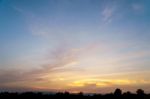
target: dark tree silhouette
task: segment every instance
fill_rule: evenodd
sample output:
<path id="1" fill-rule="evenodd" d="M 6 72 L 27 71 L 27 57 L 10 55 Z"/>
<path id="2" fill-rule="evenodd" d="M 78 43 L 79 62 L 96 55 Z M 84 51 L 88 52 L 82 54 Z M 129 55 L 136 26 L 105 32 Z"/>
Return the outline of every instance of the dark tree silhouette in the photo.
<path id="1" fill-rule="evenodd" d="M 145 94 L 144 91 L 145 90 L 139 89 L 135 92 L 137 92 L 137 94 L 132 93 L 128 91 L 124 93 L 122 93 L 122 90 L 118 88 L 113 92 L 115 93 L 101 94 L 92 94 L 94 95 L 87 94 L 81 93 L 83 92 L 78 93 L 74 94 L 76 93 L 70 93 L 66 91 L 67 92 L 60 92 L 51 94 L 53 93 L 47 93 L 35 92 L 31 92 L 17 93 L 1 92 L 0 93 L 0 99 L 14 99 L 12 98 L 17 99 L 29 99 L 27 98 L 31 99 L 29 98 L 34 99 L 64 99 L 62 98 L 67 99 L 150 99 L 150 94 Z"/>
<path id="2" fill-rule="evenodd" d="M 128 96 L 132 94 L 130 91 L 125 92 L 123 95 L 128 95 Z"/>
<path id="3" fill-rule="evenodd" d="M 145 95 L 144 90 L 140 89 L 136 89 L 138 90 L 136 91 L 137 95 L 144 95 L 144 93 Z"/>
<path id="4" fill-rule="evenodd" d="M 64 92 L 65 95 L 69 95 L 70 93 L 67 91 Z"/>
<path id="5" fill-rule="evenodd" d="M 78 95 L 83 96 L 83 92 L 79 92 Z"/>
<path id="6" fill-rule="evenodd" d="M 122 94 L 122 90 L 118 88 L 117 88 L 114 93 L 115 96 L 121 96 Z"/>

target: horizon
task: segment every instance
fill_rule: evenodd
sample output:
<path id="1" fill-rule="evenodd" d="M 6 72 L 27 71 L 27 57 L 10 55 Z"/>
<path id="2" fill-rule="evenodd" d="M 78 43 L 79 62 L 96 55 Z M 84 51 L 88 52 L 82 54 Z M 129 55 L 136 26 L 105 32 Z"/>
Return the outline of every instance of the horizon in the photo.
<path id="1" fill-rule="evenodd" d="M 49 91 L 66 91 L 73 92 L 96 93 L 106 93 L 113 92 L 116 88 L 120 88 L 124 92 L 129 91 L 134 92 L 138 89 L 143 89 L 146 93 L 150 93 L 150 26 L 150 0 L 0 0 L 0 91 L 4 90 L 8 91 L 15 90 L 19 92 L 27 90 L 40 91 L 48 90 Z"/>
<path id="2" fill-rule="evenodd" d="M 116 96 L 117 96 L 117 94 L 124 96 L 139 95 L 150 95 L 150 93 L 144 93 L 146 92 L 142 89 L 137 89 L 136 92 L 126 91 L 122 91 L 121 89 L 117 88 L 112 92 L 102 93 L 94 93 L 90 92 L 92 93 L 77 92 L 62 91 L 54 91 L 56 92 L 52 91 L 9 91 L 11 90 L 7 91 L 0 91 L 0 96 L 1 98 L 2 94 L 6 94 L 6 96 L 10 96 L 10 94 L 17 94 L 15 95 L 19 94 L 17 95 L 21 94 L 19 95 L 24 94 L 30 94 L 34 95 L 35 93 L 35 95 L 40 93 L 42 95 L 54 95 L 59 96 L 60 94 L 65 96 L 66 95 L 76 95 L 87 96 L 102 95 L 111 95 L 109 94 Z M 111 97 L 112 99 L 112 96 Z"/>
<path id="3" fill-rule="evenodd" d="M 115 90 L 120 88 L 117 88 L 112 91 L 108 92 L 87 92 L 89 93 L 80 91 L 75 92 L 71 92 L 66 90 L 61 91 L 59 90 L 55 91 L 49 90 L 50 91 L 46 90 L 32 90 L 34 89 L 30 90 L 29 89 L 27 90 L 22 90 L 24 89 L 18 90 L 13 90 L 15 89 L 11 90 L 9 89 L 7 90 L 2 90 L 4 91 L 0 90 L 0 94 L 3 93 L 35 93 L 50 94 L 55 94 L 59 93 L 66 94 L 64 93 L 74 94 L 78 94 L 82 93 L 84 95 L 94 95 L 98 94 L 96 95 L 100 94 L 99 95 L 114 94 Z M 137 90 L 140 90 L 138 89 L 134 91 L 129 91 L 131 90 L 124 91 L 120 89 L 122 94 L 122 95 L 128 93 L 133 94 L 137 94 Z M 144 91 L 144 94 L 148 94 L 146 95 L 150 94 L 149 92 L 146 92 L 142 89 L 140 89 Z"/>

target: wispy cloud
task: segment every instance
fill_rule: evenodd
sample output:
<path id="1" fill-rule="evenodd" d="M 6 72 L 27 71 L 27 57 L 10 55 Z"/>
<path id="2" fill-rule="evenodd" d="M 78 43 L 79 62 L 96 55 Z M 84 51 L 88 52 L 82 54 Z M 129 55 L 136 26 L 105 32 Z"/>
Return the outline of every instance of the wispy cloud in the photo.
<path id="1" fill-rule="evenodd" d="M 35 68 L 29 71 L 25 71 L 20 69 L 6 69 L 8 70 L 1 69 L 0 72 L 0 85 L 6 85 L 14 83 L 19 83 L 26 82 L 27 84 L 27 80 L 29 82 L 43 82 L 48 80 L 43 78 L 43 77 L 52 74 L 63 72 L 77 71 L 81 71 L 78 68 L 74 67 L 77 63 L 76 54 L 74 51 L 75 50 L 71 50 L 63 46 L 60 47 L 56 48 L 55 50 L 47 54 L 47 58 L 45 63 L 39 67 L 37 68 Z"/>
<path id="2" fill-rule="evenodd" d="M 133 79 L 135 80 L 133 80 L 129 79 L 131 80 L 127 79 L 104 79 L 98 78 L 100 79 L 87 79 L 76 81 L 70 84 L 70 86 L 77 87 L 83 87 L 89 85 L 95 85 L 97 87 L 106 87 L 110 86 L 125 85 L 137 85 L 146 84 L 150 84 L 150 80 L 140 80 L 142 79 L 138 80 Z"/>
<path id="3" fill-rule="evenodd" d="M 44 36 L 48 34 L 50 31 L 51 30 L 49 26 L 45 20 L 43 19 L 45 18 L 41 18 L 35 14 L 35 13 L 28 10 L 24 9 L 21 7 L 14 5 L 10 6 L 16 11 L 22 15 L 25 19 L 27 26 L 27 27 L 29 31 L 32 35 L 40 36 Z"/>
<path id="4" fill-rule="evenodd" d="M 88 74 L 90 74 L 90 75 L 86 75 L 83 70 L 75 66 L 78 64 L 78 54 L 82 55 L 83 54 L 84 54 L 86 58 L 86 53 L 87 53 L 93 54 L 96 50 L 96 52 L 98 51 L 99 53 L 98 45 L 92 45 L 88 46 L 84 49 L 71 49 L 64 44 L 60 44 L 62 45 L 51 51 L 46 54 L 46 62 L 43 64 L 38 68 L 36 68 L 30 71 L 25 72 L 24 70 L 12 70 L 14 69 L 8 70 L 0 70 L 0 86 L 4 86 L 9 87 L 6 85 L 12 86 L 16 86 L 25 87 L 23 86 L 30 87 L 32 83 L 32 88 L 39 88 L 45 89 L 49 86 L 51 87 L 53 84 L 59 81 L 60 82 L 65 82 L 63 86 L 64 87 L 68 88 L 68 90 L 73 91 L 78 90 L 76 89 L 86 92 L 87 90 L 92 88 L 93 92 L 98 92 L 100 87 L 102 88 L 104 87 L 108 87 L 132 85 L 136 85 L 140 84 L 141 85 L 148 84 L 150 83 L 149 79 L 144 79 L 146 78 L 140 77 L 144 80 L 138 79 L 140 78 L 132 79 L 132 77 L 136 77 L 132 75 L 131 79 L 128 79 L 129 75 L 125 77 L 121 76 L 115 79 L 112 78 L 114 77 L 118 77 L 115 75 L 116 76 L 110 75 L 107 76 L 109 77 L 103 76 L 105 77 L 89 77 L 91 76 L 90 72 L 88 70 Z M 68 75 L 67 76 L 63 76 L 66 78 L 60 77 L 62 76 L 61 73 L 64 73 Z M 69 75 L 67 73 L 69 72 L 73 72 L 72 75 Z M 86 52 L 87 49 L 91 49 L 92 51 L 90 52 L 89 50 Z M 135 53 L 134 52 L 135 55 L 139 53 L 139 52 Z M 129 54 L 126 56 L 130 56 L 130 52 Z M 145 56 L 148 53 L 144 53 Z M 121 77 L 125 78 L 123 79 L 119 78 Z M 124 56 L 120 58 L 123 59 L 121 58 L 126 57 Z M 75 76 L 77 76 L 76 79 L 75 78 L 74 80 Z M 108 63 L 109 59 L 108 61 L 105 63 Z M 114 61 L 116 60 L 112 60 L 110 61 Z M 138 71 L 136 75 L 139 73 Z M 106 49 L 109 50 L 110 48 Z M 143 53 L 140 54 L 144 55 Z M 99 75 L 97 74 L 96 74 L 97 76 Z M 116 49 L 111 49 L 114 50 Z M 93 68 L 96 69 L 98 68 Z M 75 74 L 78 73 L 77 75 Z M 67 77 L 70 76 L 72 77 Z M 67 85 L 68 83 L 68 87 Z"/>
<path id="5" fill-rule="evenodd" d="M 72 91 L 73 92 L 77 91 L 80 92 L 78 91 L 89 92 L 101 92 L 102 90 L 102 93 L 109 92 L 107 91 L 112 91 L 117 87 L 122 88 L 125 92 L 125 90 L 129 90 L 132 91 L 138 88 L 137 86 L 141 86 L 143 87 L 147 86 L 147 88 L 150 84 L 150 80 L 144 80 L 138 79 L 140 80 L 136 79 L 137 80 L 133 79 L 122 79 L 120 78 L 116 79 L 112 79 L 111 77 L 108 79 L 107 80 L 105 76 L 104 79 L 100 77 L 98 78 L 84 79 L 75 81 L 69 84 L 70 88 L 68 90 Z"/>
<path id="6" fill-rule="evenodd" d="M 46 21 L 45 23 L 45 20 L 42 19 L 37 17 L 38 16 L 33 16 L 29 18 L 28 19 L 28 23 L 27 21 L 29 30 L 32 34 L 32 35 L 39 36 L 45 36 L 51 33 L 53 32 L 51 31 L 56 32 L 52 30 L 55 30 L 50 26 L 49 25 Z"/>
<path id="7" fill-rule="evenodd" d="M 112 19 L 115 14 L 115 12 L 116 8 L 113 6 L 108 6 L 104 7 L 104 8 L 101 14 L 102 14 L 102 17 L 104 22 L 108 22 L 108 23 L 112 21 Z"/>
<path id="8" fill-rule="evenodd" d="M 12 8 L 19 13 L 20 13 L 24 15 L 25 13 L 25 11 L 21 8 L 17 6 L 14 6 L 13 4 Z"/>
<path id="9" fill-rule="evenodd" d="M 140 12 L 144 10 L 144 8 L 142 4 L 137 3 L 133 3 L 131 6 L 133 10 L 133 11 L 138 12 Z"/>

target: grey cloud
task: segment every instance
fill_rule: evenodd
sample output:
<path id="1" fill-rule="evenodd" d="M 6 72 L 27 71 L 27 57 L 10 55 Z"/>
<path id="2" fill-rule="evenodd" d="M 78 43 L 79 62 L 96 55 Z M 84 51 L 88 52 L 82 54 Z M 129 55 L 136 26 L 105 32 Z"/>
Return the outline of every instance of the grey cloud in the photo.
<path id="1" fill-rule="evenodd" d="M 75 61 L 76 61 L 76 55 L 74 54 L 75 53 L 69 50 L 71 49 L 65 48 L 60 47 L 58 48 L 47 55 L 48 59 L 47 57 L 48 62 L 44 64 L 39 68 L 36 68 L 29 71 L 26 71 L 18 69 L 18 70 L 16 69 L 0 70 L 0 85 L 12 83 L 26 81 L 24 82 L 29 81 L 29 82 L 32 81 L 40 81 L 42 76 L 46 75 L 47 74 L 62 72 L 78 70 L 80 69 L 73 67 L 70 68 L 68 65 L 69 64 Z"/>

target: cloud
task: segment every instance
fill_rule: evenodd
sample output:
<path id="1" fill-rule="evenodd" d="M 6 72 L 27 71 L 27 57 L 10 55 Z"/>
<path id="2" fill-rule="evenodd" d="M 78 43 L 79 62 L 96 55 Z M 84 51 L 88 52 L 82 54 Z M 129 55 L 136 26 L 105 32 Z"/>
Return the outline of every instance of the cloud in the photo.
<path id="1" fill-rule="evenodd" d="M 33 16 L 28 19 L 29 21 L 28 20 L 28 25 L 29 31 L 33 34 L 31 35 L 40 36 L 45 36 L 49 34 L 50 33 L 52 32 L 50 31 L 56 32 L 52 30 L 55 30 L 50 26 L 49 25 L 49 24 L 42 19 L 37 17 L 38 16 L 34 17 L 36 16 Z"/>
<path id="2" fill-rule="evenodd" d="M 65 46 L 65 48 L 62 44 L 62 46 L 60 46 L 53 51 L 52 51 L 49 53 L 47 53 L 46 60 L 48 62 L 46 62 L 39 67 L 28 71 L 25 71 L 21 69 L 6 69 L 8 70 L 1 69 L 0 72 L 0 85 L 9 85 L 17 83 L 22 83 L 39 82 L 43 82 L 47 81 L 47 79 L 43 77 L 45 76 L 58 73 L 63 72 L 77 71 L 81 71 L 79 69 L 74 66 L 77 64 L 76 53 L 75 51 L 70 49 Z"/>
<path id="3" fill-rule="evenodd" d="M 14 5 L 11 6 L 12 8 L 13 9 L 17 12 L 21 14 L 25 19 L 27 26 L 27 27 L 30 33 L 31 31 L 32 35 L 40 36 L 44 36 L 48 34 L 50 31 L 51 30 L 49 26 L 46 21 L 45 21 L 43 17 L 41 18 L 35 14 L 35 13 L 25 9 L 22 7 Z"/>
<path id="4" fill-rule="evenodd" d="M 81 92 L 88 93 L 110 93 L 114 92 L 115 89 L 118 88 L 122 89 L 123 92 L 129 91 L 135 93 L 136 91 L 139 87 L 139 86 L 133 85 L 121 85 L 111 86 L 101 87 L 101 88 L 96 86 L 96 84 L 88 84 L 90 85 L 86 84 L 88 85 L 81 87 L 74 87 L 66 89 L 68 91 L 75 93 Z M 146 84 L 148 85 L 144 85 L 140 86 L 140 87 L 140 88 L 145 90 L 145 92 L 149 93 L 150 87 L 149 86 L 150 84 Z"/>
<path id="5" fill-rule="evenodd" d="M 101 14 L 102 14 L 102 19 L 104 22 L 108 22 L 108 23 L 112 21 L 112 18 L 115 13 L 115 7 L 106 6 L 103 10 Z"/>
<path id="6" fill-rule="evenodd" d="M 52 85 L 51 82 L 52 81 L 52 83 L 55 83 L 59 80 L 55 81 L 52 80 L 56 79 L 57 79 L 61 77 L 61 76 L 67 79 L 68 77 L 68 79 L 73 78 L 70 76 L 69 78 L 68 75 L 69 73 L 76 76 L 75 73 L 80 73 L 84 71 L 82 67 L 77 66 L 79 62 L 78 59 L 78 55 L 81 55 L 87 48 L 93 50 L 95 50 L 95 47 L 92 45 L 88 46 L 84 49 L 74 49 L 69 46 L 69 45 L 61 43 L 61 45 L 60 45 L 52 50 L 52 49 L 45 53 L 44 63 L 43 63 L 39 66 L 28 71 L 26 69 L 26 71 L 22 69 L 14 69 L 0 70 L 0 86 L 14 87 L 14 86 L 18 87 L 22 87 L 27 86 L 25 87 L 30 87 L 34 86 L 35 88 L 40 86 L 41 87 L 46 86 L 50 86 Z M 61 74 L 65 73 L 64 74 L 64 75 Z M 92 49 L 91 48 L 92 46 Z"/>
<path id="7" fill-rule="evenodd" d="M 137 89 L 140 86 L 142 86 L 143 89 L 145 86 L 149 86 L 150 84 L 150 80 L 134 79 L 115 79 L 109 78 L 111 79 L 106 79 L 106 76 L 104 79 L 100 77 L 99 78 L 95 78 L 78 80 L 71 83 L 68 85 L 70 86 L 68 90 L 72 92 L 79 92 L 81 91 L 89 93 L 90 92 L 100 92 L 104 93 L 107 92 L 107 93 L 111 91 L 115 91 L 113 90 L 118 87 L 123 89 L 124 90 L 128 90 L 132 91 Z"/>
<path id="8" fill-rule="evenodd" d="M 14 6 L 11 7 L 16 11 L 24 15 L 26 12 L 21 8 L 17 6 L 12 5 Z"/>
<path id="9" fill-rule="evenodd" d="M 137 12 L 140 11 L 144 10 L 143 9 L 143 6 L 141 4 L 135 3 L 131 5 L 133 10 Z"/>
<path id="10" fill-rule="evenodd" d="M 109 58 L 101 57 L 104 59 L 102 61 L 101 58 L 98 58 L 98 62 L 102 63 L 104 62 L 104 65 L 98 65 L 101 69 L 98 68 L 93 66 L 94 62 L 88 62 L 93 64 L 90 67 L 94 69 L 94 72 L 90 72 L 91 69 L 87 69 L 89 64 L 87 63 L 80 64 L 80 67 L 76 66 L 78 65 L 78 56 L 79 54 L 82 62 L 82 60 L 83 56 L 86 60 L 86 57 L 92 57 L 89 55 L 97 54 L 96 52 L 104 53 L 106 50 L 106 52 L 111 51 L 108 49 L 114 50 L 116 49 L 109 48 L 109 47 L 103 50 L 101 48 L 106 47 L 99 44 L 100 43 L 95 44 L 95 43 L 83 48 L 73 49 L 67 45 L 61 43 L 61 45 L 46 53 L 45 58 L 44 64 L 40 65 L 40 67 L 25 72 L 24 70 L 13 70 L 15 69 L 7 70 L 0 70 L 0 85 L 9 85 L 14 84 L 11 86 L 18 86 L 18 85 L 22 86 L 27 85 L 31 86 L 30 83 L 32 83 L 32 84 L 35 88 L 40 86 L 41 87 L 45 88 L 48 86 L 52 86 L 51 82 L 52 83 L 57 83 L 59 80 L 52 81 L 55 79 L 61 78 L 63 76 L 63 78 L 71 80 L 78 79 L 73 82 L 70 83 L 70 86 L 79 87 L 83 88 L 87 86 L 88 86 L 89 90 L 93 85 L 93 88 L 98 88 L 102 86 L 106 87 L 109 86 L 124 86 L 119 83 L 123 84 L 123 82 L 126 86 L 126 84 L 130 85 L 130 83 L 132 84 L 135 82 L 132 80 L 121 79 L 113 80 L 109 79 L 103 80 L 98 78 L 82 80 L 78 80 L 79 78 L 84 76 L 88 77 L 94 75 L 96 69 L 99 73 L 97 75 L 104 71 L 103 66 L 104 66 L 109 70 L 116 67 L 110 66 L 107 68 L 106 65 L 111 65 L 112 63 L 113 62 L 109 63 L 109 62 Z M 142 55 L 148 55 L 148 53 L 141 53 L 134 50 L 134 53 L 126 53 L 120 56 L 118 60 L 115 60 L 114 57 L 110 59 L 110 61 L 118 61 L 116 62 L 117 64 L 119 60 L 123 60 L 127 58 L 127 59 L 131 57 L 132 58 L 131 56 L 138 57 L 137 55 L 141 56 Z M 84 65 L 86 64 L 87 65 L 83 68 L 88 70 L 87 71 L 83 71 L 82 66 Z M 138 82 L 142 84 L 146 84 L 144 82 L 147 84 L 147 81 L 143 81 L 145 82 L 140 81 Z M 66 81 L 63 86 L 64 86 L 68 83 L 65 79 L 64 81 Z M 123 69 L 123 71 L 127 72 L 124 68 Z M 119 71 L 114 70 L 113 72 L 117 72 Z M 67 74 L 70 72 L 71 76 Z M 106 63 L 103 61 L 104 60 L 106 60 Z M 120 45 L 116 45 L 116 47 L 119 46 Z M 127 66 L 123 66 L 126 68 L 127 68 Z M 67 75 L 61 75 L 63 74 L 63 73 Z M 112 73 L 112 72 L 109 72 L 109 74 Z M 120 67 L 120 63 L 118 66 Z M 88 60 L 91 61 L 91 60 L 92 59 Z M 132 77 L 134 77 L 133 74 Z M 124 45 L 123 48 L 125 47 Z M 86 50 L 89 49 L 91 50 Z M 121 71 L 120 69 L 119 72 Z"/>
<path id="11" fill-rule="evenodd" d="M 70 84 L 70 86 L 77 87 L 82 87 L 86 86 L 93 85 L 96 87 L 105 87 L 117 85 L 127 85 L 134 84 L 137 82 L 135 81 L 123 79 L 86 79 L 82 80 L 76 81 Z"/>
<path id="12" fill-rule="evenodd" d="M 21 80 L 24 78 L 21 76 L 22 74 L 20 71 L 16 70 L 2 70 L 1 68 L 0 73 L 0 84 L 12 82 L 19 80 L 17 79 Z"/>

